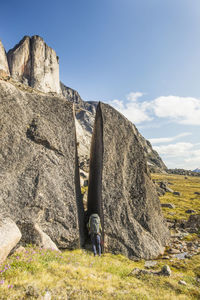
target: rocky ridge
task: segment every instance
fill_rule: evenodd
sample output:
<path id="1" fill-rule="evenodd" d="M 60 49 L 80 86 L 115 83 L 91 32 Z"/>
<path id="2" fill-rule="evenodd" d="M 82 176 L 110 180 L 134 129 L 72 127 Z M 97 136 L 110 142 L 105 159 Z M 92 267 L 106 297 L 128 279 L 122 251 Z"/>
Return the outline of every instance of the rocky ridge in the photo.
<path id="1" fill-rule="evenodd" d="M 31 37 L 25 36 L 13 49 L 9 50 L 7 54 L 8 62 L 9 67 L 11 76 L 15 79 L 23 83 L 46 93 L 51 92 L 60 93 L 59 70 L 59 60 L 57 56 L 55 51 L 47 45 L 41 37 L 36 35 Z"/>

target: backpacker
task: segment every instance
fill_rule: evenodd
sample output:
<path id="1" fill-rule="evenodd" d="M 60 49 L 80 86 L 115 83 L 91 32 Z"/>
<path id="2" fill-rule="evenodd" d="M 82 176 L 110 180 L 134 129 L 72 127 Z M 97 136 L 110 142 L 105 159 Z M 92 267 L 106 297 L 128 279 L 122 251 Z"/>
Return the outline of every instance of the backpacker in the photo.
<path id="1" fill-rule="evenodd" d="M 90 234 L 100 234 L 100 216 L 99 218 L 98 214 L 92 214 L 90 217 L 89 222 L 90 230 Z"/>

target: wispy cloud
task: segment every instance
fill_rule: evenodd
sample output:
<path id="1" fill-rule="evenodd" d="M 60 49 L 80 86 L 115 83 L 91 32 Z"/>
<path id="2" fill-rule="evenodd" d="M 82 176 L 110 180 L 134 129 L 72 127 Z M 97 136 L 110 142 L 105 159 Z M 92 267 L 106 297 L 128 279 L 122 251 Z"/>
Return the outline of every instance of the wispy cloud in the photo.
<path id="1" fill-rule="evenodd" d="M 174 166 L 187 169 L 192 169 L 192 170 L 198 167 L 200 167 L 200 152 L 199 143 L 195 143 L 195 144 L 184 142 L 186 143 L 178 143 L 166 145 L 156 146 L 154 146 L 154 148 L 161 156 L 167 164 L 169 168 L 170 167 L 174 168 Z"/>
<path id="2" fill-rule="evenodd" d="M 174 96 L 170 95 L 172 96 L 164 96 L 154 99 L 156 100 L 151 101 L 151 108 L 156 117 L 163 118 L 169 118 L 174 122 L 181 124 L 196 125 L 200 125 L 200 99 L 198 99 L 190 97 L 182 97 Z"/>
<path id="3" fill-rule="evenodd" d="M 200 99 L 189 97 L 182 97 L 170 95 L 168 96 L 162 96 L 150 101 L 141 101 L 138 99 L 145 95 L 141 92 L 130 92 L 126 97 L 126 101 L 115 99 L 109 103 L 113 106 L 129 119 L 131 121 L 136 124 L 141 124 L 142 122 L 151 121 L 156 118 L 160 118 L 167 119 L 175 123 L 189 125 L 200 125 Z"/>
<path id="4" fill-rule="evenodd" d="M 139 92 L 134 93 L 132 92 L 126 96 L 127 101 L 125 102 L 122 101 L 117 99 L 111 101 L 110 104 L 123 114 L 126 117 L 131 121 L 136 124 L 138 124 L 145 121 L 149 121 L 153 119 L 148 114 L 147 110 L 147 106 L 150 105 L 146 102 L 141 102 L 141 103 L 137 101 L 138 99 L 139 98 L 143 96 L 143 93 Z"/>
<path id="5" fill-rule="evenodd" d="M 133 92 L 129 93 L 126 97 L 128 101 L 135 101 L 143 96 L 144 94 L 140 92 Z"/>
<path id="6" fill-rule="evenodd" d="M 155 145 L 155 144 L 168 143 L 172 142 L 180 138 L 185 137 L 191 135 L 191 133 L 189 132 L 184 132 L 186 133 L 182 133 L 178 135 L 172 137 L 160 138 L 155 138 L 149 139 L 150 142 Z"/>
<path id="7" fill-rule="evenodd" d="M 158 146 L 154 146 L 154 149 L 160 153 L 158 154 L 165 155 L 172 157 L 179 157 L 180 155 L 183 156 L 188 156 L 189 152 L 187 151 L 191 151 L 193 147 L 193 145 L 194 144 L 190 143 L 182 142 L 184 143 L 179 143 L 166 145 Z"/>

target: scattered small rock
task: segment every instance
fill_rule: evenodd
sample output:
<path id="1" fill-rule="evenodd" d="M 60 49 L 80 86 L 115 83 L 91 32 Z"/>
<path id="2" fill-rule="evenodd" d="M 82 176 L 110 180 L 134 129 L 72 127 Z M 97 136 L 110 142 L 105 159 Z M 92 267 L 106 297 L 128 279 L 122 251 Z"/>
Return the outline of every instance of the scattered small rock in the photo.
<path id="1" fill-rule="evenodd" d="M 169 253 L 174 254 L 179 254 L 180 252 L 178 249 L 172 248 L 170 250 L 169 248 Z"/>
<path id="2" fill-rule="evenodd" d="M 156 264 L 157 266 L 157 261 L 146 261 L 144 267 L 148 269 L 149 269 L 155 266 Z"/>
<path id="3" fill-rule="evenodd" d="M 171 276 L 171 270 L 169 266 L 168 265 L 164 265 L 161 270 L 161 275 L 167 276 Z"/>
<path id="4" fill-rule="evenodd" d="M 185 285 L 186 287 L 187 283 L 185 281 L 181 280 L 178 282 L 180 285 Z"/>
<path id="5" fill-rule="evenodd" d="M 129 276 L 132 275 L 138 276 L 143 275 L 147 275 L 145 274 L 152 275 L 156 275 L 167 276 L 171 276 L 171 270 L 169 266 L 168 265 L 164 265 L 161 270 L 162 271 L 143 270 L 145 269 L 134 268 L 131 272 L 130 274 L 129 272 Z"/>
<path id="6" fill-rule="evenodd" d="M 29 285 L 28 287 L 27 285 L 26 292 L 26 296 L 29 297 L 33 297 L 38 298 L 39 297 L 39 293 L 37 288 L 31 285 Z"/>
<path id="7" fill-rule="evenodd" d="M 186 257 L 185 258 L 189 259 L 192 258 L 193 255 L 192 254 L 188 254 L 184 256 Z"/>
<path id="8" fill-rule="evenodd" d="M 190 214 L 193 213 L 197 212 L 191 209 L 189 209 L 184 212 Z"/>
<path id="9" fill-rule="evenodd" d="M 200 192 L 194 192 L 194 194 L 199 195 L 200 195 Z"/>
<path id="10" fill-rule="evenodd" d="M 179 192 L 173 192 L 174 195 L 180 196 L 182 194 Z"/>
<path id="11" fill-rule="evenodd" d="M 175 207 L 175 205 L 170 203 L 163 203 L 162 202 L 161 207 L 166 207 L 172 209 L 176 208 Z"/>

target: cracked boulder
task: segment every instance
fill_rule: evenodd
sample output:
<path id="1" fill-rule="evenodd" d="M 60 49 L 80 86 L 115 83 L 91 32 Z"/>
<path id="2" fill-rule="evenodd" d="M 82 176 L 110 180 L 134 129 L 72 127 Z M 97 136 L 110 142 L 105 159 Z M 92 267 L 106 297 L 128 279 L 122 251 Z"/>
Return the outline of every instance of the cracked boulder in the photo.
<path id="1" fill-rule="evenodd" d="M 0 205 L 6 215 L 11 216 L 16 223 L 37 223 L 41 231 L 48 235 L 53 242 L 60 248 L 75 248 L 82 244 L 84 239 L 83 232 L 83 219 L 84 215 L 83 206 L 81 200 L 79 176 L 77 158 L 75 125 L 73 108 L 73 104 L 63 99 L 46 95 L 41 95 L 33 91 L 29 93 L 18 89 L 12 84 L 4 81 L 0 81 L 0 135 L 1 139 L 0 148 Z"/>
<path id="2" fill-rule="evenodd" d="M 88 197 L 88 214 L 97 213 L 100 215 L 103 229 L 102 237 L 104 244 L 104 250 L 116 253 L 121 253 L 130 257 L 136 257 L 148 259 L 154 258 L 162 253 L 169 237 L 169 233 L 162 214 L 160 204 L 155 187 L 147 170 L 147 164 L 143 148 L 138 138 L 138 132 L 135 126 L 122 115 L 109 105 L 100 103 L 97 108 L 91 148 L 90 171 Z"/>

